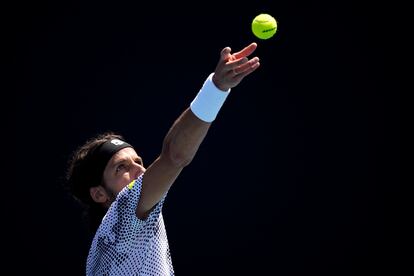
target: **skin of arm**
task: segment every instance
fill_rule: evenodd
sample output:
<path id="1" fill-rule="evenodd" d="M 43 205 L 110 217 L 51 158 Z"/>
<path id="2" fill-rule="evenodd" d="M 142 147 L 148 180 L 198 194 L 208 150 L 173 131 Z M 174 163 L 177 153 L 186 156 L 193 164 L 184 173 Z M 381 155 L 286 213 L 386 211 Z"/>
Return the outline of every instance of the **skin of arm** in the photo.
<path id="1" fill-rule="evenodd" d="M 158 203 L 174 182 L 184 167 L 188 165 L 193 159 L 200 145 L 204 139 L 211 125 L 212 124 L 203 121 L 193 114 L 190 108 L 187 108 L 175 121 L 164 139 L 161 153 L 156 159 L 147 169 L 143 179 L 140 199 L 136 211 L 137 218 L 144 219 L 147 217 L 154 206 Z M 252 43 L 238 52 L 231 55 L 231 50 L 228 46 L 221 51 L 220 58 L 214 72 L 212 80 L 216 87 L 226 93 L 230 89 L 236 86 L 241 82 L 243 78 L 255 71 L 260 65 L 258 56 L 248 60 L 248 57 L 256 50 L 257 43 Z"/>

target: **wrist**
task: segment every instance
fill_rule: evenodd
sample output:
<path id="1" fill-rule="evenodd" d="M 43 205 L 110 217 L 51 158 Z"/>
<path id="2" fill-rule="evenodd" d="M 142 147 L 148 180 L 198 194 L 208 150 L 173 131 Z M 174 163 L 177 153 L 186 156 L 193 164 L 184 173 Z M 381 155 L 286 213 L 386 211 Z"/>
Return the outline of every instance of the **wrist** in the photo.
<path id="1" fill-rule="evenodd" d="M 231 88 L 224 87 L 221 85 L 219 81 L 217 81 L 217 79 L 216 74 L 212 73 L 212 78 L 211 78 L 214 85 L 220 90 L 224 92 L 229 92 L 229 89 Z"/>
<path id="2" fill-rule="evenodd" d="M 191 103 L 190 108 L 193 113 L 200 119 L 206 122 L 210 122 L 214 121 L 218 113 L 225 101 L 228 95 L 229 95 L 230 89 L 228 89 L 225 91 L 221 90 L 213 81 L 214 73 L 211 73 L 205 81 L 202 87 L 197 95 Z"/>

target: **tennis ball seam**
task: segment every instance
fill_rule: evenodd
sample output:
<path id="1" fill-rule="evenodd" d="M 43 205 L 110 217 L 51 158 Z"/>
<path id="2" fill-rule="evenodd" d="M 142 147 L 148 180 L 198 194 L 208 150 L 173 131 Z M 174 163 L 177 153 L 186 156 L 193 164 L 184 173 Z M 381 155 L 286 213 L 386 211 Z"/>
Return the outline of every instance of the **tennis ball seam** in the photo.
<path id="1" fill-rule="evenodd" d="M 256 19 L 255 22 L 262 23 L 263 23 L 272 22 L 268 20 L 264 20 Z"/>

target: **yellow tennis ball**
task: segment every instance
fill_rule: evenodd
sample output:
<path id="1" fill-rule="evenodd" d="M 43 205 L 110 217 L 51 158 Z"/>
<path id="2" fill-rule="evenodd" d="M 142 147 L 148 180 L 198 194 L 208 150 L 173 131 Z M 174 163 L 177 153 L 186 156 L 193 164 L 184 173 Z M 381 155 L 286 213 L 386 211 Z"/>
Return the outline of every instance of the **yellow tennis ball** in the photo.
<path id="1" fill-rule="evenodd" d="M 268 39 L 270 38 L 276 33 L 277 29 L 277 23 L 275 19 L 275 18 L 268 14 L 260 14 L 256 16 L 252 22 L 252 31 L 255 36 L 261 39 Z"/>

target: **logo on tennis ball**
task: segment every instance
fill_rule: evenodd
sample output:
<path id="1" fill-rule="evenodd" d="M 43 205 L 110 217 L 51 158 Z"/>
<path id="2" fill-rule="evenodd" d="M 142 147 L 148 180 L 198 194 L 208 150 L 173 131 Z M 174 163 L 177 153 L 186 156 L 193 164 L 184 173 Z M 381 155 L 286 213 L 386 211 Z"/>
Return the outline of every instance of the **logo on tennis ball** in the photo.
<path id="1" fill-rule="evenodd" d="M 277 29 L 277 23 L 275 19 L 275 18 L 268 14 L 260 14 L 256 16 L 252 22 L 252 31 L 255 36 L 261 39 L 268 39 L 270 38 L 276 33 Z"/>

